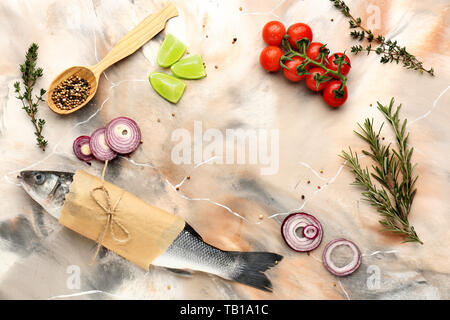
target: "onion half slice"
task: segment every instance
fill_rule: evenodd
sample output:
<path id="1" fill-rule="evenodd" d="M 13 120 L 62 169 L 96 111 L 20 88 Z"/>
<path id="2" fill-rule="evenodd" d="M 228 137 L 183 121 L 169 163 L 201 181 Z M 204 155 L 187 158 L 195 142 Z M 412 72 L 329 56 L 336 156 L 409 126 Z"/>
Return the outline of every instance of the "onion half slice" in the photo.
<path id="1" fill-rule="evenodd" d="M 314 217 L 306 213 L 293 213 L 286 217 L 282 224 L 281 228 L 281 232 L 284 239 L 287 245 L 292 249 L 298 252 L 308 252 L 313 250 L 319 246 L 322 240 L 323 233 L 322 226 L 318 220 Z M 306 226 L 314 226 L 317 230 L 317 235 L 311 239 L 303 236 L 304 237 L 299 236 L 296 231 L 301 228 L 303 228 L 303 233 Z"/>
<path id="2" fill-rule="evenodd" d="M 92 134 L 90 138 L 90 144 L 89 144 L 91 151 L 95 158 L 101 161 L 112 160 L 117 156 L 117 153 L 110 148 L 107 144 L 105 138 L 105 128 L 96 129 Z"/>
<path id="3" fill-rule="evenodd" d="M 327 244 L 323 252 L 322 260 L 325 267 L 328 271 L 337 276 L 344 276 L 348 275 L 352 273 L 358 269 L 361 263 L 361 253 L 358 247 L 351 241 L 342 238 L 331 241 Z M 340 246 L 348 246 L 352 250 L 353 256 L 351 261 L 346 265 L 342 267 L 337 267 L 330 257 L 334 249 Z"/>
<path id="4" fill-rule="evenodd" d="M 83 161 L 89 161 L 93 159 L 94 159 L 94 157 L 91 151 L 90 146 L 90 137 L 88 136 L 78 136 L 80 137 L 76 138 L 73 144 L 73 151 L 77 158 Z"/>
<path id="5" fill-rule="evenodd" d="M 116 152 L 120 154 L 128 154 L 136 150 L 139 145 L 141 141 L 141 132 L 139 127 L 135 121 L 127 117 L 117 117 L 109 122 L 105 129 L 105 136 L 106 142 L 111 149 Z"/>

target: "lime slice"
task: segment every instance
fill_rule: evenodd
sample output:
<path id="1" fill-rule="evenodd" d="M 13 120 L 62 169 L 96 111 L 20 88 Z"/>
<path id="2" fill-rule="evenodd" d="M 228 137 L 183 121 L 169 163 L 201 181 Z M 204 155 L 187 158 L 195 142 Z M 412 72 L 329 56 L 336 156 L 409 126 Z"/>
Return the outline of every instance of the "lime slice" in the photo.
<path id="1" fill-rule="evenodd" d="M 165 99 L 173 103 L 177 103 L 183 95 L 185 88 L 185 83 L 179 79 L 164 73 L 154 72 L 150 74 L 149 79 L 151 85 L 155 91 Z"/>
<path id="2" fill-rule="evenodd" d="M 174 75 L 180 78 L 187 79 L 199 79 L 205 77 L 206 75 L 205 69 L 203 63 L 202 57 L 199 55 L 193 55 L 183 59 L 177 62 L 171 66 L 171 70 Z"/>
<path id="3" fill-rule="evenodd" d="M 186 46 L 181 41 L 171 34 L 167 34 L 160 48 L 158 53 L 157 60 L 158 65 L 165 68 L 169 67 L 180 59 L 183 55 L 186 50 Z"/>

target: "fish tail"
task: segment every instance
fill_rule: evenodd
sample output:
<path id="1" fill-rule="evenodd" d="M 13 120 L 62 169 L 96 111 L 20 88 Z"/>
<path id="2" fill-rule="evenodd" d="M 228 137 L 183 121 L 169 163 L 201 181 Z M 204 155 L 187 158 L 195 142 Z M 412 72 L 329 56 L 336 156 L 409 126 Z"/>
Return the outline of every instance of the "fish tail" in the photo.
<path id="1" fill-rule="evenodd" d="M 236 266 L 230 276 L 230 279 L 253 287 L 265 291 L 272 292 L 272 283 L 263 272 L 274 266 L 284 258 L 282 256 L 274 253 L 264 252 L 228 252 L 235 258 Z"/>

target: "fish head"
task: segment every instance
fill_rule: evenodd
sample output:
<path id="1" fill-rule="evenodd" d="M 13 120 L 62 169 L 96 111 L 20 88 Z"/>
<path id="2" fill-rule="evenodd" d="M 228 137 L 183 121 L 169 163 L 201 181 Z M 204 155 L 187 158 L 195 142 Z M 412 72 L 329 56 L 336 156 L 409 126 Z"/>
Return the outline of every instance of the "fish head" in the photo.
<path id="1" fill-rule="evenodd" d="M 21 185 L 28 195 L 45 209 L 49 213 L 59 219 L 60 211 L 64 203 L 65 197 L 73 180 L 73 173 L 52 171 L 22 171 L 18 177 Z"/>

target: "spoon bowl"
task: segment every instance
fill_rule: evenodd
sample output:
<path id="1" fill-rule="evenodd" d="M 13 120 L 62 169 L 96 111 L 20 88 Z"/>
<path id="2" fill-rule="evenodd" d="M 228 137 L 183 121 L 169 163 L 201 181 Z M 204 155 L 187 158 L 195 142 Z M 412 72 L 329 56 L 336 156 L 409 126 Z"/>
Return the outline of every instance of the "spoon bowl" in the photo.
<path id="1" fill-rule="evenodd" d="M 62 115 L 70 114 L 86 106 L 96 93 L 101 73 L 115 63 L 130 55 L 136 51 L 161 31 L 165 28 L 165 24 L 169 19 L 178 15 L 177 8 L 170 2 L 157 13 L 148 16 L 120 40 L 102 60 L 93 66 L 89 67 L 79 66 L 75 66 L 67 69 L 58 75 L 51 83 L 47 92 L 47 102 L 50 109 L 56 113 Z M 90 90 L 87 98 L 83 103 L 73 108 L 65 110 L 58 107 L 52 99 L 55 88 L 64 81 L 74 75 L 86 80 L 90 85 Z"/>
<path id="2" fill-rule="evenodd" d="M 65 70 L 56 77 L 52 82 L 49 87 L 47 94 L 47 103 L 50 109 L 56 113 L 63 115 L 65 114 L 69 114 L 78 110 L 85 106 L 94 96 L 97 90 L 98 86 L 99 75 L 94 74 L 92 70 L 87 67 L 79 66 L 75 66 Z M 84 102 L 76 107 L 68 110 L 61 109 L 56 105 L 52 99 L 53 92 L 59 84 L 73 76 L 77 76 L 81 78 L 86 80 L 90 85 L 90 90 L 88 96 Z"/>

